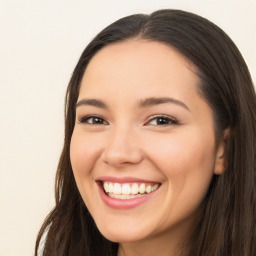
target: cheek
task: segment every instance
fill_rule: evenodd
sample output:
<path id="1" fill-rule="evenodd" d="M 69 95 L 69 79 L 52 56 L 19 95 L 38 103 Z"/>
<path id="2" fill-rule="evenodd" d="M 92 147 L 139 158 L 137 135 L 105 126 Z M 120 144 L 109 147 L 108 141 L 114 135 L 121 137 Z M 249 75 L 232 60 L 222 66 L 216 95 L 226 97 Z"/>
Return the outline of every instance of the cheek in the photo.
<path id="1" fill-rule="evenodd" d="M 187 132 L 189 133 L 174 134 L 165 139 L 156 141 L 154 143 L 154 147 L 149 154 L 152 156 L 151 158 L 154 163 L 166 178 L 166 179 L 170 185 L 168 189 L 171 195 L 178 199 L 182 197 L 184 199 L 185 197 L 192 198 L 197 198 L 199 201 L 204 196 L 208 188 L 213 175 L 215 159 L 215 147 L 214 136 L 211 134 L 204 136 L 199 132 L 194 131 Z"/>
<path id="2" fill-rule="evenodd" d="M 74 132 L 71 139 L 70 150 L 70 156 L 72 168 L 75 175 L 85 175 L 89 174 L 99 154 L 99 146 L 100 144 L 89 136 L 86 136 L 85 134 L 78 132 L 74 131 Z"/>
<path id="3" fill-rule="evenodd" d="M 71 164 L 76 183 L 79 191 L 86 205 L 90 207 L 92 198 L 91 192 L 94 188 L 93 169 L 97 160 L 99 153 L 99 141 L 97 144 L 97 140 L 93 139 L 92 136 L 86 136 L 83 133 L 74 131 L 71 139 L 70 150 L 70 154 Z"/>
<path id="4" fill-rule="evenodd" d="M 203 200 L 207 192 L 213 175 L 214 157 L 214 143 L 211 137 L 207 139 L 196 135 L 191 136 L 191 135 L 182 134 L 182 136 L 174 136 L 168 140 L 163 141 L 155 144 L 157 146 L 151 151 L 152 159 L 159 170 L 166 177 L 165 196 L 162 202 L 163 208 L 168 209 L 168 214 L 162 218 L 162 224 L 169 223 L 170 219 L 174 219 L 178 221 L 183 218 L 186 218 L 193 215 L 198 211 Z"/>
<path id="5" fill-rule="evenodd" d="M 198 172 L 202 172 L 203 175 L 207 170 L 211 171 L 214 165 L 215 159 L 215 145 L 214 136 L 211 134 L 204 136 L 198 131 L 189 130 L 191 131 L 178 134 L 171 134 L 167 137 L 159 138 L 150 143 L 155 147 L 146 147 L 151 150 L 150 154 L 158 164 L 161 169 L 165 170 L 166 175 L 182 175 L 193 171 Z"/>

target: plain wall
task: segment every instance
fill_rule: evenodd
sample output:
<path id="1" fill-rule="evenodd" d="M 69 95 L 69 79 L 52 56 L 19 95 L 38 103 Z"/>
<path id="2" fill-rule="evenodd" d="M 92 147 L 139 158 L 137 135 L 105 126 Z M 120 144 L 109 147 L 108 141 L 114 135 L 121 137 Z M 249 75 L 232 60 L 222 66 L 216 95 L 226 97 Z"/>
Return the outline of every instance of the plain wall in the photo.
<path id="1" fill-rule="evenodd" d="M 15 1 L 0 1 L 0 157 L 0 256 L 28 256 L 33 254 L 35 239 L 43 220 L 54 204 L 54 178 L 63 140 L 63 115 L 65 90 L 76 62 L 88 42 L 103 28 L 120 17 L 135 13 L 148 13 L 161 8 L 175 8 L 194 12 L 207 18 L 221 27 L 234 41 L 242 53 L 250 69 L 254 82 L 256 81 L 256 4 L 255 0 L 235 0 L 231 1 L 219 0 L 209 1 L 205 0 L 197 1 L 189 0 L 185 1 L 177 0 L 126 0 L 60 1 L 47 0 Z"/>

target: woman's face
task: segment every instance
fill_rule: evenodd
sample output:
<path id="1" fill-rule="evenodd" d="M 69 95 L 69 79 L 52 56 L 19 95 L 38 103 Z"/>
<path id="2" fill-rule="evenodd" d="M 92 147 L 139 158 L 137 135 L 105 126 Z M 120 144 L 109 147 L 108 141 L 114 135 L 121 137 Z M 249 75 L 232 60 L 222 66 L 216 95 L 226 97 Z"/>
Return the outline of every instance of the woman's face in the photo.
<path id="1" fill-rule="evenodd" d="M 191 228 L 199 212 L 200 205 L 205 196 L 214 173 L 219 174 L 223 171 L 222 155 L 223 146 L 221 142 L 217 148 L 215 140 L 213 117 L 210 107 L 198 91 L 199 78 L 194 74 L 195 69 L 185 58 L 170 47 L 158 42 L 150 42 L 139 40 L 131 40 L 107 46 L 99 51 L 91 60 L 85 72 L 82 82 L 76 109 L 76 120 L 71 142 L 70 154 L 73 171 L 78 188 L 84 201 L 101 233 L 110 240 L 120 242 L 131 242 L 176 234 L 185 235 Z"/>

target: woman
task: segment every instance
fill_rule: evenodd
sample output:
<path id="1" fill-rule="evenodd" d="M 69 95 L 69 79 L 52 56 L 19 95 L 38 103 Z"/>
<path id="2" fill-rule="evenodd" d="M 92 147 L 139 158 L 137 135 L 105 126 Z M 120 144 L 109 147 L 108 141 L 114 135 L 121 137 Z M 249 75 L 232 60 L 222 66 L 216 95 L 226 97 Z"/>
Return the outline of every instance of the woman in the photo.
<path id="1" fill-rule="evenodd" d="M 46 219 L 39 233 L 35 251 L 36 256 L 44 232 L 46 236 L 42 255 L 132 255 L 229 256 L 256 256 L 256 191 L 255 187 L 256 173 L 256 97 L 251 78 L 244 60 L 233 42 L 221 29 L 202 17 L 178 10 L 161 10 L 148 15 L 135 15 L 124 18 L 110 25 L 94 38 L 84 51 L 75 69 L 67 90 L 66 103 L 65 141 L 56 176 L 56 206 Z"/>

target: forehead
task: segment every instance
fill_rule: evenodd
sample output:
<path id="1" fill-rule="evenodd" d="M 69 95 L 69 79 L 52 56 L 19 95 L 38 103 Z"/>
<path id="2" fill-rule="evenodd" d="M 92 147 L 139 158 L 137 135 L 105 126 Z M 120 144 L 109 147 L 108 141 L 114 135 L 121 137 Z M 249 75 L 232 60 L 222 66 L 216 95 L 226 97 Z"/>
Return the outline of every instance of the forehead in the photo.
<path id="1" fill-rule="evenodd" d="M 197 71 L 194 65 L 174 48 L 168 45 L 161 42 L 153 41 L 147 41 L 140 39 L 131 39 L 125 41 L 111 44 L 103 48 L 93 56 L 88 65 L 86 69 L 86 73 L 88 73 L 88 70 L 100 68 L 104 67 L 109 66 L 110 62 L 113 65 L 118 64 L 122 64 L 119 68 L 130 68 L 131 62 L 134 69 L 139 71 L 142 67 L 150 69 L 151 67 L 157 71 L 158 67 L 162 64 L 166 65 L 166 69 L 174 69 L 172 68 L 178 69 L 178 68 L 183 70 L 188 69 L 192 71 Z M 116 66 L 113 67 L 117 68 Z"/>
<path id="2" fill-rule="evenodd" d="M 117 89 L 115 85 L 118 83 L 119 87 L 126 90 L 131 89 L 134 87 L 138 90 L 139 88 L 153 91 L 166 90 L 170 91 L 171 87 L 176 85 L 178 86 L 182 84 L 193 85 L 198 84 L 198 78 L 195 73 L 196 68 L 183 56 L 171 47 L 161 42 L 138 40 L 133 39 L 109 45 L 100 50 L 90 61 L 85 71 L 82 81 L 80 93 L 87 93 L 97 91 L 101 86 L 103 90 Z M 188 85 L 186 89 L 192 89 L 191 88 Z"/>

